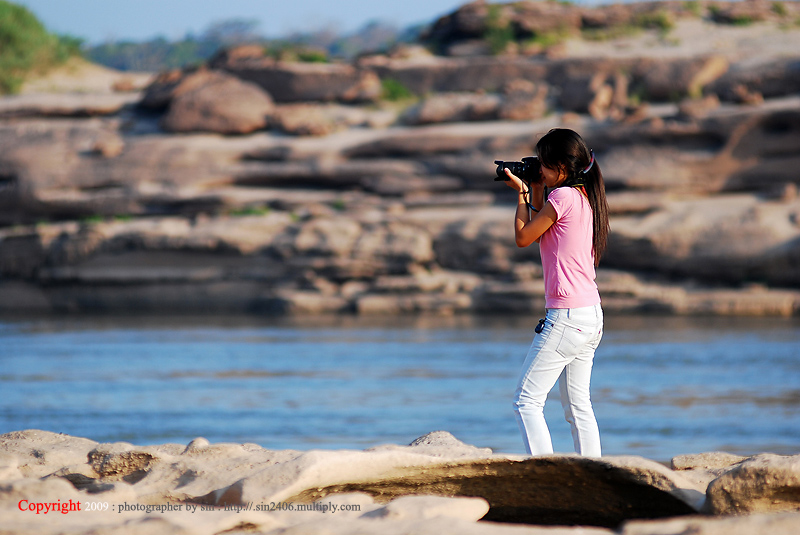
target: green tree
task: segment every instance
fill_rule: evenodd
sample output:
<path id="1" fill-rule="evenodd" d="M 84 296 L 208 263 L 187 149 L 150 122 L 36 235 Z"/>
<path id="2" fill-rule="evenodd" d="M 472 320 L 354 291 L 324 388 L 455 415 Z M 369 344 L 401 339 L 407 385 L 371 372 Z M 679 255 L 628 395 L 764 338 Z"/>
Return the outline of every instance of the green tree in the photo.
<path id="1" fill-rule="evenodd" d="M 19 91 L 27 75 L 32 72 L 43 72 L 65 61 L 71 56 L 80 53 L 81 40 L 71 37 L 60 37 L 49 33 L 37 18 L 26 8 L 4 0 L 0 0 L 0 93 L 15 93 Z"/>

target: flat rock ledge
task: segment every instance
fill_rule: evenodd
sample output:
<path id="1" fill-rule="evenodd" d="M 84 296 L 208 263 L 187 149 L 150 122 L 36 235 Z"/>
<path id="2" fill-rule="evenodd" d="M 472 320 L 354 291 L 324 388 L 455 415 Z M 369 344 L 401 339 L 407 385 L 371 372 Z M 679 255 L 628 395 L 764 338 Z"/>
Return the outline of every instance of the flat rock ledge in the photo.
<path id="1" fill-rule="evenodd" d="M 757 534 L 786 535 L 800 525 L 800 456 L 760 455 L 744 459 L 719 452 L 675 458 L 672 469 L 648 459 L 630 456 L 588 458 L 568 454 L 530 457 L 500 454 L 463 443 L 444 430 L 427 434 L 407 446 L 385 445 L 363 450 L 269 450 L 255 444 L 212 444 L 202 437 L 185 444 L 138 446 L 124 442 L 104 443 L 35 429 L 0 435 L 0 534 L 218 534 L 222 533 L 317 534 L 496 534 L 602 535 Z M 36 514 L 36 504 L 75 504 L 81 502 L 81 512 Z"/>

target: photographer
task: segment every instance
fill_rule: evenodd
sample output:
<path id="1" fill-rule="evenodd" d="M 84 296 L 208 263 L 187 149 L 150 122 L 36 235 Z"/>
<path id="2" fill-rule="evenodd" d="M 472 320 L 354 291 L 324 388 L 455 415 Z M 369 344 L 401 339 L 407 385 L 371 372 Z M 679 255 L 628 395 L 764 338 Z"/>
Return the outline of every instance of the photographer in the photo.
<path id="1" fill-rule="evenodd" d="M 529 165 L 499 162 L 498 175 L 519 194 L 515 220 L 516 244 L 522 248 L 539 241 L 545 286 L 546 317 L 540 322 L 523 367 L 523 371 L 516 390 L 514 404 L 516 415 L 529 455 L 553 453 L 551 438 L 543 413 L 544 403 L 548 393 L 558 380 L 562 406 L 571 428 L 576 452 L 586 456 L 601 456 L 601 448 L 598 428 L 590 400 L 590 380 L 594 354 L 603 333 L 603 314 L 595 278 L 595 268 L 605 248 L 608 231 L 608 210 L 602 174 L 592 152 L 577 133 L 568 129 L 553 129 L 541 138 L 536 146 L 537 160 L 528 157 Z M 527 171 L 527 176 L 517 177 L 509 168 Z M 539 169 L 530 170 L 534 162 Z"/>

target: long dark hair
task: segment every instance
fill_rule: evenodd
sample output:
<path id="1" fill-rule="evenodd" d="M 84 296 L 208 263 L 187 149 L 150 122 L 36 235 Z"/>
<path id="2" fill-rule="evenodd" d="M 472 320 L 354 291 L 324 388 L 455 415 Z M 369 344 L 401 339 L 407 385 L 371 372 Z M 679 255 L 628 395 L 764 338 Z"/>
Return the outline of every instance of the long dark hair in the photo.
<path id="1" fill-rule="evenodd" d="M 587 197 L 593 213 L 593 249 L 596 267 L 605 250 L 609 231 L 608 208 L 603 177 L 600 167 L 596 160 L 592 165 L 592 153 L 580 135 L 573 130 L 556 128 L 551 130 L 536 143 L 536 152 L 541 164 L 550 169 L 559 169 L 565 171 L 567 175 L 566 181 L 583 181 Z M 588 172 L 582 173 L 588 168 Z"/>

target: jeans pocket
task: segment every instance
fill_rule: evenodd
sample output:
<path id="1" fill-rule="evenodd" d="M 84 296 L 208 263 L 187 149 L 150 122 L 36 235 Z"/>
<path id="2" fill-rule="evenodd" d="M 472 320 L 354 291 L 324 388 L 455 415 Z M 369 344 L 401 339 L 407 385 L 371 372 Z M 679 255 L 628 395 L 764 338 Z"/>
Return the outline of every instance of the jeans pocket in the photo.
<path id="1" fill-rule="evenodd" d="M 594 330 L 587 327 L 578 327 L 567 324 L 564 328 L 563 333 L 556 348 L 557 352 L 564 357 L 572 357 L 576 355 L 582 347 L 587 346 L 592 343 L 597 339 L 597 334 Z"/>

